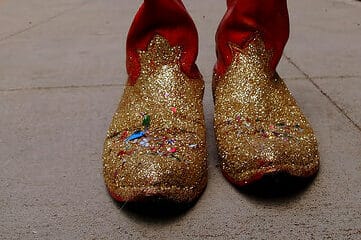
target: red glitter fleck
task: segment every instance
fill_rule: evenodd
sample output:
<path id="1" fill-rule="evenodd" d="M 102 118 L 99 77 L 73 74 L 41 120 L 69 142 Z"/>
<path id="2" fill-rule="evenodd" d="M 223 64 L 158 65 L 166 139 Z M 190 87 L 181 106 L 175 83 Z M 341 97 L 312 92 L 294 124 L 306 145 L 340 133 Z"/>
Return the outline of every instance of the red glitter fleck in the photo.
<path id="1" fill-rule="evenodd" d="M 175 107 L 171 107 L 171 111 L 175 114 L 177 112 L 177 108 Z"/>
<path id="2" fill-rule="evenodd" d="M 127 154 L 127 152 L 123 150 L 121 150 L 118 154 L 117 156 L 120 157 L 118 156 L 123 156 Z"/>
<path id="3" fill-rule="evenodd" d="M 124 131 L 121 136 L 120 139 L 121 140 L 125 140 L 126 139 L 128 135 L 128 131 Z"/>
<path id="4" fill-rule="evenodd" d="M 177 149 L 175 148 L 171 148 L 168 150 L 170 153 L 174 153 L 177 152 Z"/>

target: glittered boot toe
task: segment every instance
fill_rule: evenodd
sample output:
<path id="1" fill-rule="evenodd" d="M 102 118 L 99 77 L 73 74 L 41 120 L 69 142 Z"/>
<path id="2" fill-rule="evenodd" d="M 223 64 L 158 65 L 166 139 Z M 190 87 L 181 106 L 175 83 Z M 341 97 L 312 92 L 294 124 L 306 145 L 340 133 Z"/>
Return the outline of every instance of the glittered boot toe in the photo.
<path id="1" fill-rule="evenodd" d="M 108 188 L 112 196 L 117 200 L 122 202 L 129 201 L 145 201 L 157 198 L 183 203 L 184 202 L 191 202 L 199 197 L 205 186 L 207 181 L 205 161 L 204 160 L 205 153 L 202 139 L 196 139 L 188 133 L 183 133 L 179 132 L 175 129 L 162 129 L 158 132 L 157 130 L 149 130 L 146 137 L 128 143 L 120 141 L 117 143 L 110 143 L 112 151 L 110 155 L 117 155 L 117 165 L 112 167 L 106 166 L 104 171 L 108 184 Z M 183 144 L 192 140 L 194 144 Z"/>

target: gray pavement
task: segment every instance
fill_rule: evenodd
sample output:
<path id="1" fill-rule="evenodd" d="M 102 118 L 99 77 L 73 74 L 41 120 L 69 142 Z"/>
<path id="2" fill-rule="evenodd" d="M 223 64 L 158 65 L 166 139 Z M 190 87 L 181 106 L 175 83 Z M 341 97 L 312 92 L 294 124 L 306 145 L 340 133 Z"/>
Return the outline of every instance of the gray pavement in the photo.
<path id="1" fill-rule="evenodd" d="M 282 179 L 274 184 L 264 182 L 241 191 L 231 186 L 222 176 L 218 167 L 212 123 L 213 109 L 210 84 L 214 59 L 214 33 L 225 8 L 225 1 L 215 0 L 200 1 L 184 0 L 198 27 L 200 36 L 200 50 L 198 63 L 207 83 L 204 102 L 207 122 L 209 158 L 209 185 L 198 203 L 187 210 L 176 210 L 168 206 L 160 206 L 149 209 L 139 206 L 123 206 L 116 203 L 109 197 L 103 184 L 101 158 L 103 139 L 122 92 L 126 77 L 124 61 L 126 33 L 141 0 L 60 0 L 54 1 L 36 0 L 0 0 L 0 235 L 0 239 L 361 239 L 361 66 L 361 2 L 349 0 L 289 0 L 292 29 L 290 40 L 278 69 L 311 122 L 319 140 L 322 165 L 318 176 L 310 182 Z"/>

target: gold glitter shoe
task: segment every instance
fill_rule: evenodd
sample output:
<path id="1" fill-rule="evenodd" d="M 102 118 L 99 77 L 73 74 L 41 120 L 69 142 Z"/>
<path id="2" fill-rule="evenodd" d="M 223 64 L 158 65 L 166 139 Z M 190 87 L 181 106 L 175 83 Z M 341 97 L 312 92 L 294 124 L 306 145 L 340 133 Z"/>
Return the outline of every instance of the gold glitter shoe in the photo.
<path id="1" fill-rule="evenodd" d="M 145 0 L 134 19 L 127 38 L 127 60 L 128 82 L 118 108 L 114 116 L 104 144 L 103 163 L 104 167 L 103 172 L 106 185 L 112 197 L 121 202 L 144 201 L 158 199 L 180 203 L 192 202 L 200 196 L 207 184 L 207 173 L 206 134 L 202 103 L 204 88 L 204 82 L 195 63 L 198 52 L 198 35 L 193 21 L 180 0 Z"/>
<path id="2" fill-rule="evenodd" d="M 182 72 L 180 62 L 182 52 L 179 46 L 172 47 L 167 40 L 160 35 L 156 35 L 145 51 L 139 51 L 141 70 L 139 77 L 134 85 L 127 85 L 120 103 L 112 122 L 105 141 L 103 158 L 105 183 L 111 195 L 117 200 L 123 202 L 141 201 L 156 198 L 164 199 L 181 203 L 193 201 L 198 198 L 205 188 L 207 181 L 207 170 L 205 134 L 205 126 L 202 103 L 204 87 L 202 78 L 192 79 Z"/>
<path id="3" fill-rule="evenodd" d="M 310 124 L 307 120 L 281 78 L 269 67 L 272 56 L 272 52 L 266 50 L 265 45 L 260 35 L 256 34 L 243 49 L 235 44 L 229 44 L 234 58 L 224 75 L 215 74 L 213 84 L 215 104 L 215 131 L 221 163 L 221 169 L 225 177 L 234 184 L 241 186 L 254 181 L 269 173 L 285 172 L 293 176 L 306 177 L 312 176 L 318 171 L 319 161 L 317 142 Z"/>

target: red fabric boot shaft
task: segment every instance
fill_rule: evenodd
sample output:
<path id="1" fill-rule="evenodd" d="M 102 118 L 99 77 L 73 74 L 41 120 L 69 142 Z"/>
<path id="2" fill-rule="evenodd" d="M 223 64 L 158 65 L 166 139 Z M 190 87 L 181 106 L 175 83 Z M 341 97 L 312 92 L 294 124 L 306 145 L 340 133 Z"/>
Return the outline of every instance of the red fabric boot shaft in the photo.
<path id="1" fill-rule="evenodd" d="M 215 68 L 215 72 L 221 75 L 225 73 L 232 60 L 232 53 L 228 43 L 233 43 L 243 47 L 255 33 L 260 33 L 265 43 L 267 49 L 273 50 L 273 57 L 269 67 L 274 70 L 275 70 L 282 55 L 284 47 L 287 42 L 289 35 L 289 18 L 286 0 L 227 0 L 227 11 L 218 29 L 216 37 L 217 51 L 218 60 Z"/>
<path id="2" fill-rule="evenodd" d="M 198 52 L 198 35 L 195 25 L 185 8 L 181 0 L 144 0 L 143 4 L 138 11 L 132 24 L 128 34 L 127 45 L 127 69 L 129 76 L 129 84 L 134 84 L 140 73 L 140 66 L 138 54 L 138 50 L 145 50 L 156 33 L 166 38 L 172 46 L 182 46 L 182 54 L 181 61 L 182 71 L 190 77 L 193 78 L 199 77 L 199 72 L 195 64 Z"/>

